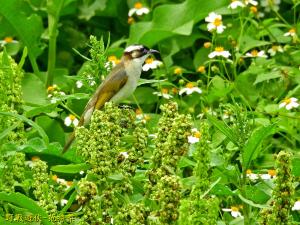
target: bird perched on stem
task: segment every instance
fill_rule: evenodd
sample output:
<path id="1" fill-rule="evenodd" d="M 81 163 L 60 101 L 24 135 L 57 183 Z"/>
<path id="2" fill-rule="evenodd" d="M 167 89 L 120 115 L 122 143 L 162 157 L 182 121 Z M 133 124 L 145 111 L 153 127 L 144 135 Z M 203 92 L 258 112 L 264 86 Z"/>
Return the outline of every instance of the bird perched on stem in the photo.
<path id="1" fill-rule="evenodd" d="M 106 78 L 99 86 L 92 97 L 88 102 L 80 119 L 78 126 L 84 126 L 88 124 L 95 109 L 101 109 L 107 101 L 111 101 L 115 103 L 118 103 L 131 95 L 137 87 L 138 83 L 141 73 L 143 64 L 146 58 L 151 54 L 156 53 L 160 53 L 156 50 L 150 49 L 142 45 L 131 45 L 125 49 L 120 63 L 116 65 L 110 73 Z M 64 147 L 63 152 L 67 151 L 75 138 L 75 132 L 73 131 L 69 138 Z"/>

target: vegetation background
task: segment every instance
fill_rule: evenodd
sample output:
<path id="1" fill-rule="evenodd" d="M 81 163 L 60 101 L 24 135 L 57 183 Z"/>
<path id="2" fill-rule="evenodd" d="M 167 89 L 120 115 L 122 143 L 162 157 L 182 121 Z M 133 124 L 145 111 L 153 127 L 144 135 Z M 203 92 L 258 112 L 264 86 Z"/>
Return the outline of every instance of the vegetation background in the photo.
<path id="1" fill-rule="evenodd" d="M 299 185 L 300 167 L 299 140 L 300 51 L 299 44 L 299 0 L 222 0 L 214 1 L 192 0 L 113 0 L 0 0 L 0 162 L 0 224 L 144 224 L 300 224 L 300 198 Z M 80 116 L 89 98 L 111 69 L 119 62 L 125 47 L 132 44 L 142 44 L 160 51 L 160 55 L 146 60 L 139 86 L 132 97 L 123 102 L 131 108 L 120 108 L 108 103 L 103 110 L 94 112 L 92 123 L 87 127 L 76 127 Z M 76 142 L 66 154 L 61 154 L 66 137 L 76 129 Z"/>

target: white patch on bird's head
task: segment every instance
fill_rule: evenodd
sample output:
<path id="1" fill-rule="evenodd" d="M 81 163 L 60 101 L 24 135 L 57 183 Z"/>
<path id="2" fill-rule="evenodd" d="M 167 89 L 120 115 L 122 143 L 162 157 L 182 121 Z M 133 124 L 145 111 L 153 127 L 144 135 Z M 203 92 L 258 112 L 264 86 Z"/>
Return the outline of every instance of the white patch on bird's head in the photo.
<path id="1" fill-rule="evenodd" d="M 132 52 L 136 50 L 143 50 L 145 47 L 142 45 L 132 45 L 128 46 L 125 50 L 125 52 Z"/>

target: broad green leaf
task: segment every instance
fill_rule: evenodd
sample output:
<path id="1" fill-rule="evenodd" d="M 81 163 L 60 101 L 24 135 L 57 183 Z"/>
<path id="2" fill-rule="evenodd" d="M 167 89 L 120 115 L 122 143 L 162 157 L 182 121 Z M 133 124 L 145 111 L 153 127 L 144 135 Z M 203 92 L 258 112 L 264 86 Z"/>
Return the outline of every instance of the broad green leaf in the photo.
<path id="1" fill-rule="evenodd" d="M 36 129 L 44 141 L 47 145 L 49 144 L 49 140 L 47 135 L 43 129 L 37 124 L 31 120 L 22 115 L 17 114 L 8 112 L 0 112 L 0 117 L 1 115 L 4 116 L 9 116 L 14 117 L 19 120 L 27 123 L 31 126 Z"/>
<path id="2" fill-rule="evenodd" d="M 209 121 L 210 122 L 219 130 L 232 142 L 236 145 L 238 145 L 238 141 L 236 136 L 229 126 L 225 123 L 221 121 L 220 121 L 214 117 L 210 115 L 206 115 Z"/>
<path id="3" fill-rule="evenodd" d="M 250 50 L 251 49 L 258 47 L 259 47 L 271 44 L 270 42 L 257 40 L 252 38 L 251 36 L 245 35 L 241 38 L 240 43 L 240 49 L 242 53 L 243 54 Z"/>
<path id="4" fill-rule="evenodd" d="M 255 130 L 251 135 L 249 139 L 245 145 L 242 151 L 242 161 L 243 169 L 246 170 L 248 169 L 252 161 L 257 158 L 258 154 L 260 150 L 260 146 L 263 140 L 270 135 L 275 131 L 276 124 L 272 124 L 264 127 L 261 127 Z"/>
<path id="5" fill-rule="evenodd" d="M 65 141 L 65 136 L 63 128 L 61 127 L 61 123 L 60 123 L 56 120 L 47 116 L 40 116 L 36 118 L 36 123 L 41 127 L 42 127 L 47 134 L 51 142 L 58 142 L 62 145 L 64 145 Z"/>
<path id="6" fill-rule="evenodd" d="M 0 15 L 7 21 L 16 32 L 24 44 L 28 48 L 28 52 L 29 58 L 34 69 L 34 70 L 38 70 L 36 62 L 36 58 L 42 53 L 41 43 L 40 42 L 40 38 L 43 32 L 43 28 L 42 19 L 37 14 L 33 14 L 28 17 L 23 13 L 21 13 L 24 6 L 22 1 L 16 0 L 0 0 Z M 34 71 L 37 72 L 39 71 Z"/>
<path id="7" fill-rule="evenodd" d="M 271 207 L 267 205 L 257 204 L 252 201 L 248 199 L 247 199 L 240 194 L 237 196 L 244 202 L 251 206 L 262 209 L 266 208 L 270 208 Z"/>
<path id="8" fill-rule="evenodd" d="M 41 80 L 34 74 L 32 74 L 26 73 L 22 81 L 22 87 L 23 97 L 24 101 L 28 103 L 32 103 L 36 105 L 43 105 L 47 103 L 47 98 L 45 86 Z"/>
<path id="9" fill-rule="evenodd" d="M 79 18 L 87 20 L 90 20 L 94 15 L 95 17 L 96 11 L 100 10 L 101 11 L 105 9 L 107 2 L 107 0 L 94 0 L 96 1 L 92 1 L 91 5 L 90 2 L 91 1 L 83 1 L 82 5 L 79 6 L 79 12 L 80 10 Z"/>
<path id="10" fill-rule="evenodd" d="M 280 71 L 273 71 L 273 72 L 258 74 L 257 75 L 256 79 L 254 83 L 254 85 L 255 85 L 262 82 L 271 80 L 272 79 L 282 78 L 283 75 L 282 74 Z"/>
<path id="11" fill-rule="evenodd" d="M 111 174 L 113 175 L 109 175 L 108 178 L 111 180 L 116 181 L 120 181 L 124 179 L 124 176 L 121 174 Z"/>
<path id="12" fill-rule="evenodd" d="M 188 158 L 184 156 L 183 156 L 178 163 L 178 167 L 181 168 L 187 167 L 190 166 L 194 167 L 196 164 L 196 162 L 191 160 Z"/>
<path id="13" fill-rule="evenodd" d="M 6 202 L 10 203 L 19 207 L 27 209 L 29 211 L 34 214 L 39 214 L 41 217 L 42 223 L 45 225 L 52 225 L 52 224 L 48 219 L 47 211 L 46 213 L 41 207 L 37 205 L 35 201 L 34 201 L 28 197 L 20 193 L 5 193 L 1 192 L 0 195 L 0 200 Z"/>
<path id="14" fill-rule="evenodd" d="M 131 26 L 130 33 L 129 44 L 138 43 L 142 43 L 147 45 L 152 46 L 156 44 L 160 41 L 167 38 L 171 37 L 175 35 L 191 35 L 194 24 L 205 18 L 211 11 L 215 11 L 228 3 L 228 2 L 224 0 L 216 1 L 203 1 L 200 6 L 198 0 L 187 0 L 182 3 L 176 4 L 164 4 L 159 6 L 154 9 L 153 16 L 153 20 L 149 22 L 142 22 L 136 23 Z"/>
<path id="15" fill-rule="evenodd" d="M 52 166 L 51 169 L 51 171 L 55 172 L 62 173 L 76 174 L 80 172 L 80 171 L 84 171 L 90 169 L 90 166 L 84 163 L 80 163 L 82 164 L 76 164 L 60 165 Z"/>

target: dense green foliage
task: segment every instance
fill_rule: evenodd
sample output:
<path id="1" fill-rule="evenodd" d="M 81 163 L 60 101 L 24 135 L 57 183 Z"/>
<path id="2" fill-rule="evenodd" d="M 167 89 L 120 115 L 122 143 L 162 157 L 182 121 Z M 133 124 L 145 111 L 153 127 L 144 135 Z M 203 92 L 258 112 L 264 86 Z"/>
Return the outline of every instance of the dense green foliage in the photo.
<path id="1" fill-rule="evenodd" d="M 145 224 L 149 225 L 170 224 L 186 225 L 199 224 L 246 224 L 283 225 L 300 223 L 300 194 L 299 187 L 300 165 L 299 124 L 300 116 L 298 99 L 300 95 L 300 0 L 221 0 L 215 1 L 193 0 L 63 0 L 0 0 L 0 94 L 0 224 Z M 122 107 L 107 103 L 103 109 L 95 111 L 89 126 L 77 127 L 78 121 L 89 98 L 115 65 L 119 63 L 125 47 L 132 44 L 141 44 L 160 51 L 159 55 L 152 56 L 146 60 L 138 87 L 132 96 L 122 103 L 128 107 Z M 67 154 L 61 153 L 68 136 L 75 128 L 76 140 Z"/>

